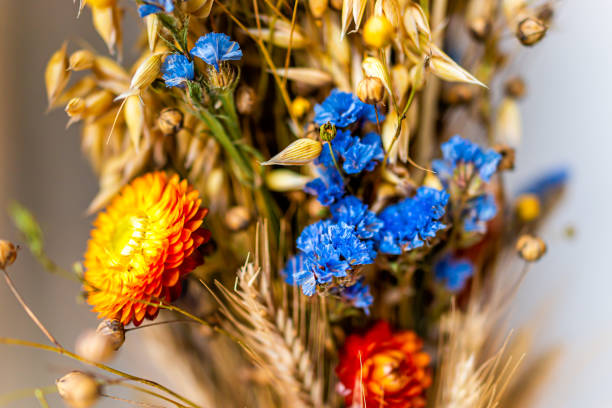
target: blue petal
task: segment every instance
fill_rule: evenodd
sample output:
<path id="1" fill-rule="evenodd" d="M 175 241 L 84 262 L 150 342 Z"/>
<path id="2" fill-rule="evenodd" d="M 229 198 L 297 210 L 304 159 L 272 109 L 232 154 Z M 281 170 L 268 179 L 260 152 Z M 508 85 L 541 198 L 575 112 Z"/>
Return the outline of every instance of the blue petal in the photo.
<path id="1" fill-rule="evenodd" d="M 194 79 L 194 66 L 193 62 L 188 60 L 183 54 L 172 54 L 167 56 L 162 66 L 162 78 L 165 80 L 167 87 L 184 86 L 185 81 Z"/>
<path id="2" fill-rule="evenodd" d="M 147 4 L 143 4 L 138 7 L 138 12 L 140 17 L 143 18 L 151 14 L 159 13 L 160 12 L 164 11 L 163 9 L 158 6 Z"/>
<path id="3" fill-rule="evenodd" d="M 210 65 L 214 66 L 218 73 L 219 70 L 219 61 L 236 60 L 240 60 L 243 54 L 238 43 L 231 40 L 229 36 L 223 33 L 216 33 L 212 32 L 200 37 L 196 42 L 194 48 L 190 51 L 191 55 L 195 56 L 200 58 Z"/>
<path id="4" fill-rule="evenodd" d="M 460 290 L 464 287 L 465 283 L 473 274 L 474 268 L 471 262 L 463 259 L 455 259 L 450 256 L 446 256 L 435 265 L 434 269 L 436 277 L 439 280 L 445 281 L 449 290 L 454 291 Z"/>

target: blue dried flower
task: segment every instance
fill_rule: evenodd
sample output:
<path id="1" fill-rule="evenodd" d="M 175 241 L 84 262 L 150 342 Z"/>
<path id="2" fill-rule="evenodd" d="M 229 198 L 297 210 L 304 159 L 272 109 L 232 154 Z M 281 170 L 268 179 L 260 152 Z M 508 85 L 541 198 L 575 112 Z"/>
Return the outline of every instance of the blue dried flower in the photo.
<path id="1" fill-rule="evenodd" d="M 316 285 L 330 283 L 334 277 L 346 277 L 348 270 L 354 266 L 372 263 L 373 259 L 367 245 L 357 237 L 352 226 L 342 223 L 336 224 L 329 220 L 325 220 L 309 225 L 303 230 L 297 241 L 297 247 L 302 253 L 289 261 L 284 271 L 288 283 L 301 286 L 304 294 L 310 296 L 315 293 Z"/>
<path id="2" fill-rule="evenodd" d="M 169 13 L 174 11 L 174 4 L 173 0 L 146 0 L 143 4 L 138 7 L 138 12 L 141 18 L 143 18 L 151 14 L 162 12 L 167 12 Z"/>
<path id="3" fill-rule="evenodd" d="M 466 208 L 467 213 L 465 214 L 463 228 L 467 232 L 477 232 L 482 233 L 486 232 L 486 222 L 494 218 L 497 213 L 497 208 L 494 197 L 489 194 L 484 194 L 472 199 L 467 203 Z"/>
<path id="4" fill-rule="evenodd" d="M 464 287 L 465 283 L 473 274 L 474 269 L 472 263 L 467 260 L 454 258 L 449 255 L 440 260 L 434 267 L 435 275 L 438 280 L 445 281 L 448 289 L 452 291 L 459 291 Z"/>
<path id="5" fill-rule="evenodd" d="M 478 172 L 482 180 L 488 182 L 497 169 L 501 156 L 500 154 L 491 149 L 485 150 L 478 145 L 455 134 L 448 142 L 442 144 L 441 148 L 443 155 L 443 159 L 433 160 L 432 165 L 433 169 L 437 172 L 440 179 L 446 182 L 452 178 L 454 170 L 458 163 L 472 163 Z"/>
<path id="6" fill-rule="evenodd" d="M 434 237 L 439 230 L 444 229 L 445 225 L 438 221 L 444 215 L 449 196 L 446 192 L 426 187 L 420 187 L 413 198 L 408 198 L 396 204 L 385 208 L 378 216 L 383 222 L 383 227 L 378 235 L 378 244 L 380 252 L 397 255 L 405 251 L 424 246 L 424 239 Z"/>
<path id="7" fill-rule="evenodd" d="M 307 183 L 304 189 L 305 192 L 317 196 L 320 203 L 326 206 L 331 204 L 344 195 L 344 180 L 335 167 L 328 167 L 326 168 L 319 168 L 320 177 L 313 180 Z"/>
<path id="8" fill-rule="evenodd" d="M 342 169 L 348 174 L 358 174 L 364 170 L 371 171 L 376 167 L 377 163 L 381 162 L 384 157 L 384 153 L 380 136 L 372 131 L 362 138 L 356 136 L 352 136 L 349 130 L 338 130 L 336 136 L 331 142 L 332 148 L 337 159 L 342 161 Z M 319 157 L 314 164 L 321 164 L 327 167 L 332 167 L 334 164 L 330 153 L 328 147 L 324 147 Z"/>
<path id="9" fill-rule="evenodd" d="M 211 32 L 199 38 L 190 52 L 192 55 L 200 58 L 210 65 L 214 66 L 217 72 L 219 72 L 219 62 L 231 60 L 240 60 L 242 57 L 242 51 L 238 43 L 231 40 L 229 36 L 223 33 L 219 33 Z"/>
<path id="10" fill-rule="evenodd" d="M 167 56 L 162 66 L 162 77 L 165 81 L 167 87 L 183 87 L 186 81 L 194 79 L 194 63 L 185 56 L 181 54 L 172 54 Z"/>
<path id="11" fill-rule="evenodd" d="M 356 283 L 351 286 L 339 289 L 339 293 L 341 297 L 348 301 L 355 307 L 363 309 L 366 315 L 370 315 L 369 308 L 373 302 L 373 297 L 370 293 L 369 285 L 363 285 L 364 279 L 362 276 Z"/>
<path id="12" fill-rule="evenodd" d="M 550 170 L 531 182 L 531 183 L 521 190 L 521 194 L 534 194 L 541 198 L 548 195 L 553 191 L 562 188 L 568 181 L 570 173 L 568 169 L 564 167 Z"/>
<path id="13" fill-rule="evenodd" d="M 351 93 L 343 92 L 335 88 L 326 99 L 321 104 L 317 104 L 314 108 L 315 113 L 314 122 L 320 126 L 328 122 L 338 127 L 345 127 L 360 120 L 364 119 L 372 122 L 376 122 L 376 112 L 373 106 L 364 103 L 355 95 Z M 384 118 L 381 116 L 379 118 L 381 122 Z"/>
<path id="14" fill-rule="evenodd" d="M 365 240 L 374 238 L 383 226 L 383 222 L 371 211 L 369 211 L 367 205 L 363 204 L 356 196 L 347 196 L 339 201 L 331 207 L 332 216 L 332 220 L 337 223 L 344 223 L 353 226 L 358 237 Z"/>

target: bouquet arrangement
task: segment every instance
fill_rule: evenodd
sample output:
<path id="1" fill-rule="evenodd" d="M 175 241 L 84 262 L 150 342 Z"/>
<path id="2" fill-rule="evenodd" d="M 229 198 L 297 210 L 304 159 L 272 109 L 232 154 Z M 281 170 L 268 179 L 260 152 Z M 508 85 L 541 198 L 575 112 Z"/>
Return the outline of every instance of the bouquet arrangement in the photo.
<path id="1" fill-rule="evenodd" d="M 68 407 L 85 408 L 107 398 L 142 407 L 465 407 L 526 406 L 529 376 L 543 371 L 520 365 L 528 344 L 520 334 L 511 337 L 500 322 L 528 266 L 546 253 L 546 245 L 535 233 L 566 183 L 568 173 L 562 169 L 539 175 L 516 197 L 505 192 L 502 173 L 512 170 L 521 135 L 519 101 L 526 93 L 525 83 L 506 69 L 511 56 L 543 39 L 553 19 L 553 4 L 512 0 L 136 0 L 80 0 L 79 13 L 89 14 L 111 57 L 88 48 L 70 50 L 67 43 L 52 55 L 45 73 L 49 108 L 65 106 L 69 125 L 81 125 L 81 146 L 99 180 L 99 192 L 87 210 L 96 216 L 84 259 L 68 271 L 46 256 L 40 229 L 31 213 L 16 203 L 10 211 L 29 248 L 47 270 L 80 282 L 83 299 L 102 320 L 97 329 L 85 331 L 71 352 L 38 319 L 10 280 L 18 249 L 9 241 L 0 242 L 0 265 L 4 278 L 30 317 L 47 336 L 51 345 L 0 337 L 0 343 L 48 349 L 90 366 L 67 373 L 52 386 L 26 394 L 47 408 L 47 395 L 57 391 Z M 148 332 L 154 361 L 172 373 L 173 384 L 161 384 L 107 366 L 134 329 Z M 130 68 L 122 62 L 122 26 L 141 23 L 144 31 L 136 46 L 140 54 Z"/>

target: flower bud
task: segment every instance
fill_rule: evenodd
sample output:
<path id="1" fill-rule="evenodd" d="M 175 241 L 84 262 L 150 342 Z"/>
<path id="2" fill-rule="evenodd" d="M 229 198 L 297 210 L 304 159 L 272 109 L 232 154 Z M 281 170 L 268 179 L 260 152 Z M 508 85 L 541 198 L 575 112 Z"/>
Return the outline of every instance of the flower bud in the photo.
<path id="1" fill-rule="evenodd" d="M 516 206 L 516 213 L 519 219 L 524 222 L 530 222 L 538 218 L 541 210 L 540 201 L 537 195 L 533 194 L 523 194 L 517 198 L 515 206 Z"/>
<path id="2" fill-rule="evenodd" d="M 508 80 L 505 85 L 505 89 L 506 95 L 516 99 L 520 99 L 525 95 L 526 91 L 526 87 L 525 83 L 521 77 L 515 77 Z"/>
<path id="3" fill-rule="evenodd" d="M 516 33 L 516 36 L 523 45 L 528 46 L 532 46 L 539 42 L 545 35 L 547 31 L 548 27 L 540 20 L 534 17 L 528 17 L 519 22 Z"/>
<path id="4" fill-rule="evenodd" d="M 291 106 L 292 113 L 298 118 L 303 117 L 311 108 L 311 104 L 309 100 L 303 97 L 299 96 L 292 101 Z"/>
<path id="5" fill-rule="evenodd" d="M 500 144 L 493 147 L 493 151 L 494 150 L 501 155 L 501 159 L 498 165 L 498 170 L 501 171 L 509 170 L 513 170 L 515 166 L 515 149 L 507 145 Z"/>
<path id="6" fill-rule="evenodd" d="M 321 18 L 327 10 L 328 6 L 328 0 L 309 0 L 308 4 L 310 10 L 312 14 L 315 18 Z"/>
<path id="7" fill-rule="evenodd" d="M 3 269 L 11 265 L 15 262 L 17 256 L 17 252 L 18 248 L 15 245 L 8 241 L 0 240 L 0 269 Z"/>
<path id="8" fill-rule="evenodd" d="M 97 327 L 96 331 L 100 336 L 108 338 L 114 350 L 118 350 L 122 346 L 125 341 L 125 329 L 123 324 L 119 320 L 109 319 L 105 319 Z"/>
<path id="9" fill-rule="evenodd" d="M 225 217 L 225 224 L 231 231 L 235 232 L 240 231 L 246 229 L 249 225 L 252 218 L 250 214 L 248 209 L 242 206 L 236 206 L 231 208 L 226 212 Z"/>
<path id="10" fill-rule="evenodd" d="M 239 113 L 245 115 L 250 115 L 253 111 L 254 106 L 256 101 L 256 97 L 255 92 L 253 88 L 247 85 L 243 85 L 238 88 L 236 95 L 236 107 Z"/>
<path id="11" fill-rule="evenodd" d="M 260 164 L 265 165 L 301 165 L 306 164 L 318 158 L 322 150 L 322 144 L 318 141 L 308 138 L 301 138 L 293 142 L 279 153 L 267 161 Z"/>
<path id="12" fill-rule="evenodd" d="M 159 128 L 164 135 L 172 135 L 178 132 L 182 128 L 183 124 L 183 115 L 181 111 L 177 109 L 173 108 L 164 108 L 160 113 L 158 117 L 157 124 Z"/>
<path id="13" fill-rule="evenodd" d="M 335 125 L 334 125 L 329 122 L 327 122 L 320 127 L 320 136 L 322 141 L 327 142 L 331 142 L 335 137 L 337 132 L 336 129 Z"/>
<path id="14" fill-rule="evenodd" d="M 389 45 L 393 38 L 394 32 L 393 27 L 387 18 L 383 16 L 371 16 L 363 27 L 363 38 L 365 43 L 372 48 L 383 48 Z"/>
<path id="15" fill-rule="evenodd" d="M 74 71 L 79 71 L 89 69 L 93 67 L 95 59 L 95 55 L 91 51 L 84 49 L 75 52 L 70 56 L 69 61 L 69 65 L 68 69 Z"/>
<path id="16" fill-rule="evenodd" d="M 376 77 L 366 77 L 360 81 L 357 87 L 357 95 L 361 101 L 367 104 L 375 104 L 381 102 L 384 96 L 384 92 L 385 90 L 384 85 L 380 79 Z"/>
<path id="17" fill-rule="evenodd" d="M 516 244 L 516 249 L 521 258 L 529 262 L 533 262 L 538 260 L 545 254 L 547 250 L 547 246 L 541 238 L 535 237 L 527 234 L 523 234 L 525 235 L 520 236 Z"/>
<path id="18" fill-rule="evenodd" d="M 221 90 L 232 89 L 235 84 L 238 77 L 238 69 L 232 64 L 225 61 L 221 61 L 219 65 L 220 69 L 218 72 L 212 65 L 208 65 L 207 76 L 207 83 L 210 88 L 215 89 Z"/>
<path id="19" fill-rule="evenodd" d="M 56 385 L 59 394 L 68 406 L 72 408 L 88 408 L 94 405 L 100 396 L 101 390 L 99 385 L 93 376 L 79 371 L 73 371 L 56 381 Z"/>
<path id="20" fill-rule="evenodd" d="M 87 330 L 78 337 L 75 348 L 77 354 L 81 355 L 85 358 L 99 363 L 103 363 L 111 360 L 115 353 L 115 350 L 111 342 L 110 338 L 99 335 L 95 330 Z"/>

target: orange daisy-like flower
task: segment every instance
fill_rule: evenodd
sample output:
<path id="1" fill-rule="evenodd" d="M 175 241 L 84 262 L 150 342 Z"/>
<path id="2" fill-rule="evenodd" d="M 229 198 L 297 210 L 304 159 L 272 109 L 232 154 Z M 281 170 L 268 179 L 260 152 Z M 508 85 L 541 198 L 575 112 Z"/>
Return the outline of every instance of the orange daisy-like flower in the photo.
<path id="1" fill-rule="evenodd" d="M 210 239 L 210 232 L 201 227 L 208 209 L 200 208 L 199 194 L 185 180 L 180 181 L 177 175 L 170 177 L 161 171 L 144 175 L 123 188 L 104 212 L 100 213 L 94 224 L 85 258 L 85 288 L 88 293 L 88 302 L 101 317 L 118 319 L 125 325 L 132 321 L 138 326 L 145 318 L 154 319 L 158 312 L 158 307 L 139 302 L 172 301 L 181 293 L 181 279 L 204 261 L 197 248 Z"/>
<path id="2" fill-rule="evenodd" d="M 336 371 L 341 383 L 340 390 L 344 395 L 346 406 L 354 408 L 358 407 L 411 408 L 425 407 L 426 403 L 424 392 L 431 385 L 432 381 L 429 369 L 430 358 L 428 354 L 422 351 L 423 342 L 413 331 L 404 331 L 393 333 L 387 322 L 379 322 L 363 336 L 351 335 L 346 340 Z"/>

